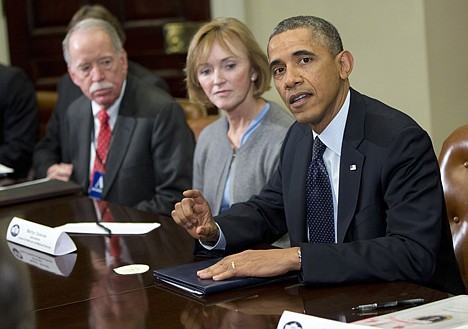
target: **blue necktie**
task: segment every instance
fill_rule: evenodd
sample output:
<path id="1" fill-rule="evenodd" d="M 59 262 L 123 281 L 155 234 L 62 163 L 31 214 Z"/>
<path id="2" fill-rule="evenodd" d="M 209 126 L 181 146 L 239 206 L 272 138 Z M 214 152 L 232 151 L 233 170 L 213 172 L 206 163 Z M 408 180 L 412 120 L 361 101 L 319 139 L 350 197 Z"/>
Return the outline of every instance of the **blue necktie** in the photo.
<path id="1" fill-rule="evenodd" d="M 313 149 L 312 160 L 310 164 L 307 179 L 306 191 L 307 205 L 307 219 L 309 234 L 309 242 L 314 243 L 335 243 L 335 237 L 333 202 L 331 187 L 329 177 L 323 159 L 323 154 L 326 148 L 319 138 L 316 138 L 313 145 Z"/>

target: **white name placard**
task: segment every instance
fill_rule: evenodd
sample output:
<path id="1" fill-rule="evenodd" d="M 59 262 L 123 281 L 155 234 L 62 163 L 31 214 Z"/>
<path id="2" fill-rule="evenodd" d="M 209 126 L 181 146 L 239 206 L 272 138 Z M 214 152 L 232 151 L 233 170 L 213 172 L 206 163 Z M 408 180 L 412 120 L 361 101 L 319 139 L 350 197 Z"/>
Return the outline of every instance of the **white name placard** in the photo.
<path id="1" fill-rule="evenodd" d="M 59 256 L 55 256 L 43 253 L 36 250 L 19 245 L 15 243 L 8 242 L 8 246 L 13 255 L 19 260 L 26 263 L 36 267 L 42 270 L 53 273 L 57 275 L 68 277 L 72 271 L 76 262 L 77 257 L 77 253 L 71 253 L 64 255 Z"/>
<path id="2" fill-rule="evenodd" d="M 366 326 L 332 320 L 327 319 L 309 315 L 285 310 L 283 313 L 277 326 L 277 329 L 303 329 L 309 328 L 320 329 L 369 329 Z"/>
<path id="3" fill-rule="evenodd" d="M 15 216 L 11 221 L 7 230 L 6 240 L 52 255 L 58 256 L 70 253 L 76 250 L 76 247 L 72 239 L 64 232 L 55 228 L 32 222 Z"/>

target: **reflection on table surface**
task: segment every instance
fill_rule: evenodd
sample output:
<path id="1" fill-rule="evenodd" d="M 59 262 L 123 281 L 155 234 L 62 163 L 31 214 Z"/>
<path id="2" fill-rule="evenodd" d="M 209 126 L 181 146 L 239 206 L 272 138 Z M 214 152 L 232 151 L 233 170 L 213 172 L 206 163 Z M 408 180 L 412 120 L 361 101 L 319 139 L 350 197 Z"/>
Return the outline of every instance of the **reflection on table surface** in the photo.
<path id="1" fill-rule="evenodd" d="M 152 270 L 195 261 L 193 254 L 193 240 L 169 218 L 146 213 L 109 203 L 109 209 L 115 221 L 134 222 L 159 222 L 162 226 L 145 235 L 112 237 L 91 235 L 71 235 L 77 247 L 76 255 L 70 255 L 67 260 L 68 272 L 58 273 L 40 267 L 30 262 L 20 262 L 28 268 L 33 294 L 33 308 L 38 328 L 256 328 L 275 328 L 283 311 L 288 310 L 348 322 L 383 313 L 361 314 L 352 312 L 352 307 L 375 302 L 414 298 L 424 298 L 429 301 L 445 298 L 447 294 L 405 282 L 362 284 L 327 287 L 305 287 L 294 279 L 258 287 L 252 287 L 201 297 L 195 297 L 155 281 L 152 274 Z M 92 200 L 82 196 L 68 196 L 5 207 L 0 210 L 0 233 L 5 243 L 5 231 L 11 219 L 15 216 L 53 227 L 70 222 L 96 221 L 98 215 Z M 126 276 L 117 275 L 112 269 L 123 264 L 148 264 L 151 270 L 142 274 Z M 42 259 L 44 255 L 32 255 L 33 260 Z M 44 259 L 53 258 L 56 264 L 58 259 L 45 255 Z"/>

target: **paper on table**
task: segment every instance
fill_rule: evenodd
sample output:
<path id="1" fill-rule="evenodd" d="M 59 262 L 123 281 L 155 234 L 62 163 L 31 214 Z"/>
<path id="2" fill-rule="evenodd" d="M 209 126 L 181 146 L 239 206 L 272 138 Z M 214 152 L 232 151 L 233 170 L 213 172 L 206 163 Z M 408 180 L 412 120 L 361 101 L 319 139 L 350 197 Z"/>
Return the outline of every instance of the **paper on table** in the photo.
<path id="1" fill-rule="evenodd" d="M 277 329 L 302 328 L 327 329 L 368 329 L 368 327 L 359 325 L 336 321 L 300 313 L 288 311 L 284 311 L 280 319 L 278 324 Z"/>
<path id="2" fill-rule="evenodd" d="M 2 164 L 0 164 L 0 175 L 4 175 L 6 174 L 13 173 L 14 171 L 13 169 Z"/>
<path id="3" fill-rule="evenodd" d="M 468 328 L 468 295 L 459 295 L 440 300 L 419 306 L 391 313 L 373 317 L 355 322 L 356 324 L 380 328 L 396 328 L 403 329 L 428 328 L 433 329 Z"/>
<path id="4" fill-rule="evenodd" d="M 42 179 L 33 180 L 6 186 L 4 186 L 0 187 L 0 191 L 6 190 L 10 190 L 19 188 L 24 187 L 36 185 L 49 181 L 51 179 L 46 178 L 42 178 Z"/>
<path id="5" fill-rule="evenodd" d="M 157 222 L 149 223 L 123 222 L 100 222 L 101 225 L 106 227 L 111 230 L 112 234 L 121 235 L 140 235 L 145 234 L 159 227 L 161 225 Z M 95 234 L 100 234 L 107 235 L 108 232 L 94 222 L 82 222 L 78 223 L 68 223 L 61 226 L 55 228 L 68 233 Z"/>
<path id="6" fill-rule="evenodd" d="M 130 275 L 141 274 L 146 272 L 149 270 L 149 266 L 145 264 L 131 264 L 122 266 L 113 269 L 115 273 L 116 273 L 120 275 Z"/>

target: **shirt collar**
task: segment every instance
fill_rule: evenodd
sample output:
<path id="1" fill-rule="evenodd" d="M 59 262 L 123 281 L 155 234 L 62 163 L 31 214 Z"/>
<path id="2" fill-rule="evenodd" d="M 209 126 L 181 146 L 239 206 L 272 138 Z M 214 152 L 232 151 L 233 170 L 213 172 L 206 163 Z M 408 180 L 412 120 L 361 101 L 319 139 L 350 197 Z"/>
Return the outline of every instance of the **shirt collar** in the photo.
<path id="1" fill-rule="evenodd" d="M 109 116 L 109 124 L 112 128 L 113 127 L 117 119 L 118 113 L 123 96 L 126 86 L 127 81 L 125 79 L 123 85 L 122 83 L 122 88 L 119 96 L 116 100 L 107 110 L 107 112 Z M 98 113 L 102 108 L 99 104 L 94 101 L 92 101 L 91 106 L 92 104 L 92 108 L 93 118 L 97 118 Z"/>
<path id="2" fill-rule="evenodd" d="M 316 134 L 313 130 L 313 134 L 314 140 L 318 135 L 321 141 L 333 152 L 339 156 L 341 156 L 341 150 L 345 127 L 348 114 L 349 110 L 350 100 L 350 89 L 348 92 L 345 101 L 339 111 L 335 117 L 320 135 Z"/>

